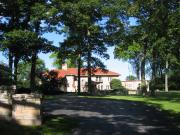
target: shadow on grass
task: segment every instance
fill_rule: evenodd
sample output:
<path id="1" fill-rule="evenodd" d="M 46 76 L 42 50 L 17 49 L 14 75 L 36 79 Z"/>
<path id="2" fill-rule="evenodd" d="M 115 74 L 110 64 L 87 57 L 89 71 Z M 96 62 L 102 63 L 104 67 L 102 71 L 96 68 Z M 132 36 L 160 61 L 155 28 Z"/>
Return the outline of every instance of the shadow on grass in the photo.
<path id="1" fill-rule="evenodd" d="M 21 126 L 14 121 L 7 121 L 1 118 L 0 121 L 0 134 L 3 135 L 67 135 L 71 134 L 72 130 L 73 129 L 77 127 L 78 123 L 77 121 L 71 118 L 62 116 L 45 116 L 43 120 L 43 124 L 40 126 Z"/>
<path id="2" fill-rule="evenodd" d="M 167 101 L 180 103 L 180 92 L 175 91 L 171 91 L 169 92 L 156 92 L 156 94 L 155 98 L 151 98 L 154 100 L 161 101 L 162 100 L 166 100 Z"/>
<path id="3" fill-rule="evenodd" d="M 14 121 L 7 121 L 2 118 L 0 120 L 0 134 L 3 135 L 41 135 L 41 131 L 37 130 L 37 127 L 31 127 L 21 126 Z"/>
<path id="4" fill-rule="evenodd" d="M 53 116 L 46 116 L 43 121 L 45 121 L 42 123 L 44 123 L 40 128 L 42 131 L 43 135 L 67 135 L 71 134 L 72 130 L 78 126 L 78 124 L 77 120 L 71 118 L 66 116 L 55 116 L 51 115 Z"/>

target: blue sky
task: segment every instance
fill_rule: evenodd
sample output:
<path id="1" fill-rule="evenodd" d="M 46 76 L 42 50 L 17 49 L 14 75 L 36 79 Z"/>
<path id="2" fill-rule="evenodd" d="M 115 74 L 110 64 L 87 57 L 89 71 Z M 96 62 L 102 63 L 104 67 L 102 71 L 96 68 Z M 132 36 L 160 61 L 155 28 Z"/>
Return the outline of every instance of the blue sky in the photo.
<path id="1" fill-rule="evenodd" d="M 110 47 L 109 49 L 108 47 L 108 54 L 110 55 L 110 59 L 106 60 L 102 59 L 102 60 L 106 66 L 108 70 L 109 69 L 110 70 L 118 73 L 121 74 L 120 78 L 121 80 L 125 80 L 126 76 L 134 74 L 133 73 L 131 66 L 128 62 L 124 62 L 120 60 L 114 59 L 114 53 L 113 55 L 114 47 Z M 57 46 L 59 45 L 59 42 L 63 42 L 64 38 L 64 37 L 55 33 L 45 33 L 47 34 L 42 35 L 50 41 L 53 41 L 53 44 Z M 43 53 L 39 54 L 39 57 L 44 60 L 47 68 L 50 69 L 54 69 L 53 64 L 52 66 L 53 61 L 54 60 L 49 58 L 50 54 L 51 53 L 47 54 L 41 54 Z M 6 58 L 3 56 L 1 52 L 0 53 L 0 61 L 5 62 L 3 63 L 7 63 L 8 62 Z M 130 25 L 134 25 L 136 24 L 136 20 L 134 18 L 130 18 Z"/>

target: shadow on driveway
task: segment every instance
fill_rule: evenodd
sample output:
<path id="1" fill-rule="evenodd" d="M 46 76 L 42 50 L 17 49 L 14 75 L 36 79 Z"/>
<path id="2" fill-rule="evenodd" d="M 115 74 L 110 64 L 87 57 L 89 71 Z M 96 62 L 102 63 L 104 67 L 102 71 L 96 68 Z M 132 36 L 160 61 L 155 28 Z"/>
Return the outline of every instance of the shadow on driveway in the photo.
<path id="1" fill-rule="evenodd" d="M 43 106 L 45 115 L 52 115 L 56 116 L 63 115 L 78 119 L 79 123 L 78 128 L 74 129 L 72 135 L 179 135 L 180 131 L 180 127 L 176 124 L 175 120 L 167 117 L 166 113 L 160 111 L 153 107 L 147 106 L 142 103 L 136 102 L 119 100 L 119 101 L 115 100 L 101 99 L 93 99 L 83 98 L 71 96 L 59 96 L 59 99 L 48 101 L 44 101 Z"/>

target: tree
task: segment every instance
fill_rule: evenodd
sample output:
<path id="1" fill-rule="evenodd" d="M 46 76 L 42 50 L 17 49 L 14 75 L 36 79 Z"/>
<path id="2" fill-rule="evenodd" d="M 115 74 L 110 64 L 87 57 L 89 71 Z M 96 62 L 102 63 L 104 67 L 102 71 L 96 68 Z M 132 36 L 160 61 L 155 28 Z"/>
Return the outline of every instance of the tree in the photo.
<path id="1" fill-rule="evenodd" d="M 36 33 L 29 31 L 25 30 L 15 30 L 11 32 L 9 32 L 4 34 L 4 39 L 2 42 L 3 47 L 5 52 L 11 52 L 12 58 L 14 58 L 14 80 L 16 85 L 17 79 L 17 74 L 18 64 L 20 60 L 29 60 L 29 57 L 31 57 L 34 50 L 34 47 L 36 47 L 37 51 L 42 51 L 43 49 L 45 53 L 47 48 L 47 50 L 49 50 L 48 47 L 50 47 L 49 43 L 46 39 L 39 37 L 38 36 Z"/>
<path id="2" fill-rule="evenodd" d="M 73 55 L 69 56 L 66 56 L 66 58 L 63 58 L 63 55 L 65 54 L 58 54 L 63 52 L 59 51 L 57 52 L 55 52 L 50 55 L 50 58 L 54 59 L 53 66 L 59 69 L 63 68 L 62 67 L 62 64 L 65 63 L 67 64 L 68 68 L 76 68 L 77 66 L 77 60 L 78 58 Z"/>
<path id="3" fill-rule="evenodd" d="M 171 60 L 175 58 L 175 51 L 171 48 L 175 48 L 178 50 L 180 49 L 177 48 L 179 39 L 178 41 L 177 37 L 176 39 L 178 31 L 176 31 L 178 26 L 177 19 L 171 19 L 177 17 L 178 5 L 178 1 L 176 0 L 165 1 L 163 0 L 152 1 L 144 0 L 138 0 L 129 2 L 128 15 L 134 17 L 137 21 L 137 25 L 132 27 L 133 26 L 127 27 L 125 35 L 124 33 L 125 40 L 120 40 L 119 46 L 116 48 L 115 52 L 121 59 L 125 58 L 130 61 L 133 59 L 133 63 L 140 63 L 135 60 L 140 60 L 141 74 L 141 80 L 145 80 L 145 67 L 149 68 L 151 72 L 151 77 L 153 81 L 154 85 L 156 85 L 156 78 L 164 75 L 164 71 Z M 137 43 L 140 47 L 138 51 L 135 49 L 130 51 L 129 47 L 132 46 L 133 42 Z M 154 95 L 154 88 L 151 89 L 151 94 Z M 166 84 L 167 82 L 167 71 L 166 74 Z M 172 39 L 172 34 L 176 38 Z M 137 54 L 133 56 L 134 52 Z M 137 64 L 137 70 L 139 64 Z M 175 30 L 173 34 L 173 30 Z M 167 90 L 167 83 L 166 88 Z M 122 50 L 120 51 L 117 50 Z"/>
<path id="4" fill-rule="evenodd" d="M 126 77 L 126 80 L 137 80 L 137 78 L 135 76 L 131 75 L 130 75 Z"/>
<path id="5" fill-rule="evenodd" d="M 109 58 L 107 52 L 106 54 L 107 48 L 110 44 L 110 40 L 108 40 L 111 34 L 108 35 L 106 26 L 105 28 L 104 26 L 111 21 L 107 21 L 112 17 L 111 11 L 115 13 L 115 11 L 123 14 L 123 12 L 118 6 L 114 5 L 113 1 L 89 0 L 91 1 L 84 0 L 80 0 L 82 1 L 74 0 L 76 1 L 52 1 L 53 8 L 52 9 L 50 13 L 54 12 L 52 17 L 48 21 L 53 25 L 57 26 L 58 25 L 64 26 L 68 28 L 67 41 L 72 39 L 76 42 L 70 45 L 74 46 L 72 48 L 76 47 L 77 50 L 82 50 L 79 52 L 84 52 L 82 53 L 77 53 L 77 56 L 79 56 L 86 61 L 85 66 L 87 67 L 88 75 L 88 91 L 92 94 L 91 84 L 91 80 L 92 70 L 95 66 L 105 67 L 103 63 L 96 57 L 93 55 L 98 55 L 101 57 Z M 118 4 L 122 5 L 124 1 L 116 0 Z M 104 20 L 105 24 L 102 24 Z"/>
<path id="6" fill-rule="evenodd" d="M 118 79 L 112 79 L 110 83 L 111 89 L 118 90 L 120 90 L 122 87 L 121 81 Z"/>
<path id="7" fill-rule="evenodd" d="M 30 86 L 30 82 L 31 66 L 31 62 L 23 61 L 19 63 L 18 66 L 18 78 L 17 76 L 18 80 L 18 84 L 22 87 L 28 87 Z M 39 59 L 37 59 L 36 66 L 36 72 L 35 70 L 36 76 L 36 83 L 38 80 L 38 75 L 39 75 L 44 72 L 47 71 L 47 67 L 46 69 L 45 64 L 43 60 Z"/>
<path id="8" fill-rule="evenodd" d="M 11 73 L 10 68 L 9 70 L 8 66 L 3 63 L 0 63 L 0 85 L 11 85 L 12 84 Z"/>

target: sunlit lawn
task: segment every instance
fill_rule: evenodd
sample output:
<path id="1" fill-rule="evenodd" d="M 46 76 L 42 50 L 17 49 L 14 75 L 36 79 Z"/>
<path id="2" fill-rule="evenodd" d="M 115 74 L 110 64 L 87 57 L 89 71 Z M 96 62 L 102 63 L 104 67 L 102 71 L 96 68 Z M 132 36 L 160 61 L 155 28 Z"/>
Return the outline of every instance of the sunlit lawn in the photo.
<path id="1" fill-rule="evenodd" d="M 112 96 L 104 96 L 90 97 L 89 95 L 89 98 L 99 98 L 108 99 L 123 100 L 134 101 L 138 102 L 142 102 L 146 104 L 154 106 L 160 108 L 158 109 L 166 110 L 176 113 L 180 113 L 180 92 L 167 92 L 169 93 L 163 92 L 158 92 L 155 97 L 143 96 L 118 96 L 120 95 Z"/>
<path id="2" fill-rule="evenodd" d="M 72 129 L 76 127 L 78 122 L 75 120 L 70 118 L 57 116 L 50 117 L 51 116 L 47 117 L 46 118 L 42 126 L 34 127 L 28 127 L 17 125 L 16 123 L 4 121 L 5 120 L 0 120 L 0 134 L 3 135 L 70 135 L 72 130 Z"/>

